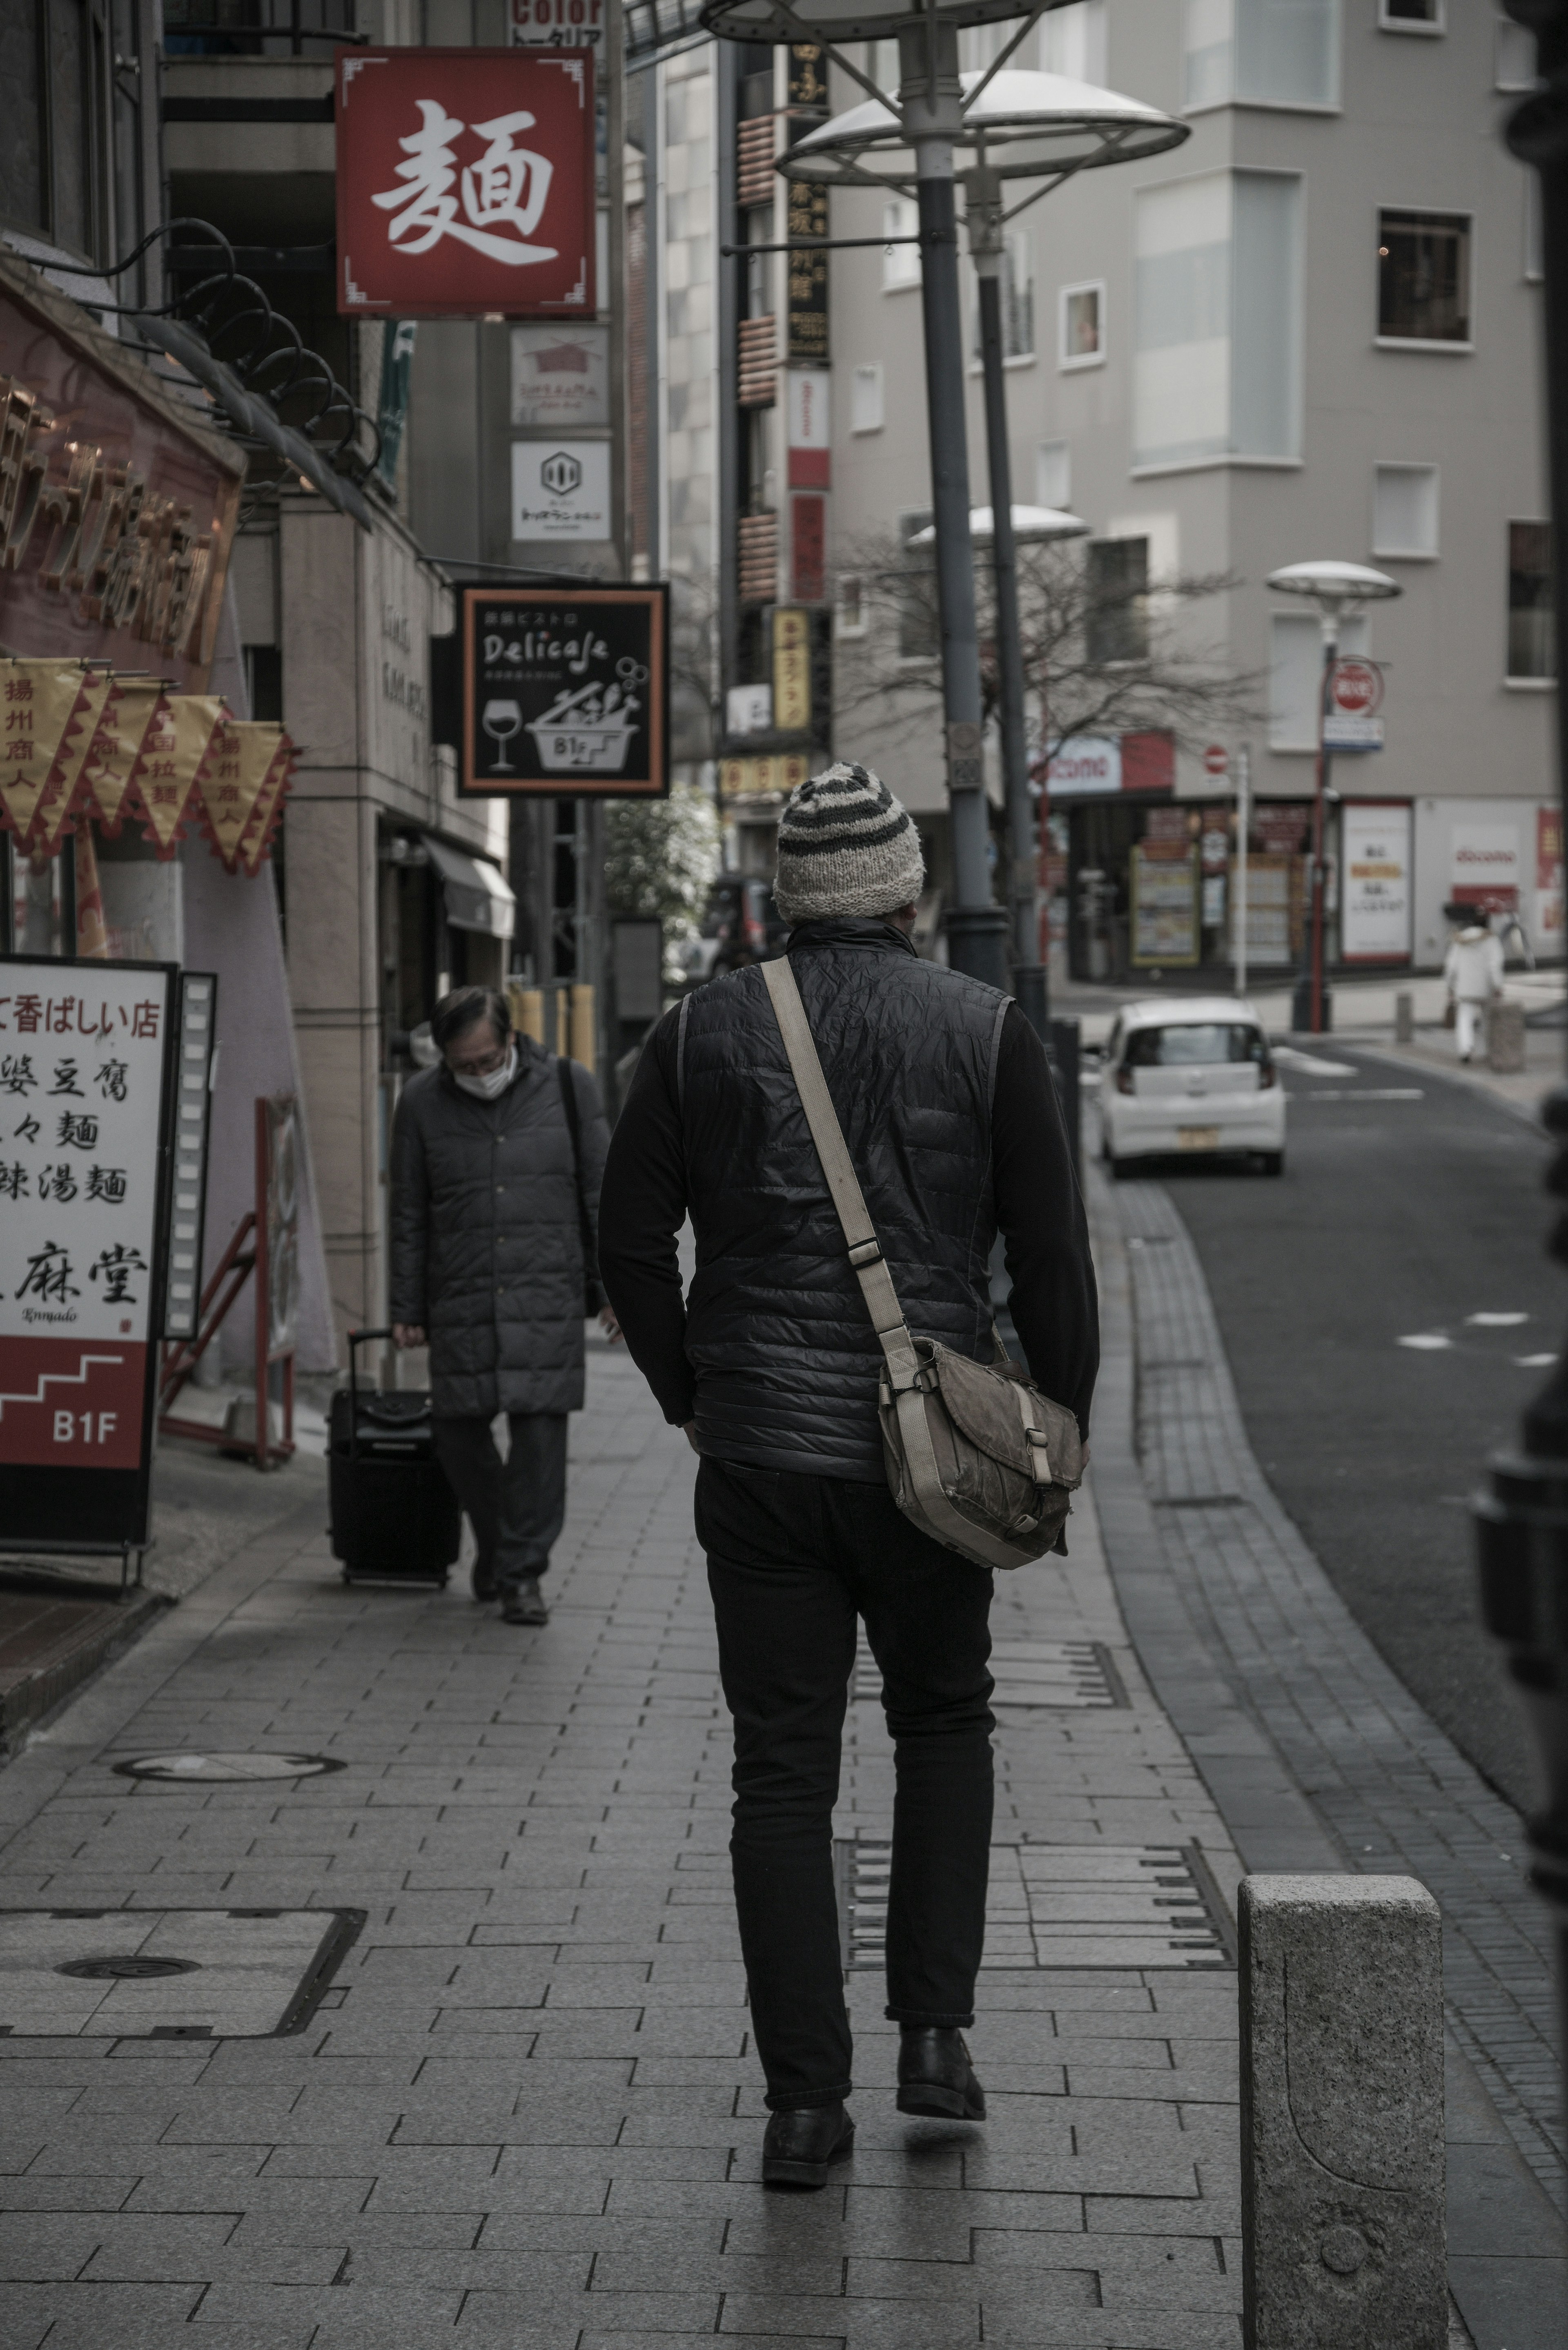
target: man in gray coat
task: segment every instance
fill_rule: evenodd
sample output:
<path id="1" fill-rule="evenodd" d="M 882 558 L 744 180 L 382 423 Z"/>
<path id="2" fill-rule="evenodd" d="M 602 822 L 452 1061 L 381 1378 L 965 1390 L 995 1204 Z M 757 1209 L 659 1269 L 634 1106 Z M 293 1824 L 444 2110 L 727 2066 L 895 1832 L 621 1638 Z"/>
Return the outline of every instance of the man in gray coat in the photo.
<path id="1" fill-rule="evenodd" d="M 567 1415 L 584 1405 L 584 1318 L 600 1307 L 597 1264 L 597 1209 L 609 1133 L 592 1075 L 513 1031 L 504 996 L 472 986 L 445 995 L 436 1006 L 431 1030 L 442 1059 L 403 1088 L 393 1127 L 391 1157 L 391 1324 L 399 1347 L 430 1344 L 435 1448 L 476 1534 L 475 1598 L 500 1597 L 505 1622 L 541 1626 L 549 1617 L 539 1586 L 565 1515 Z M 495 1448 L 491 1423 L 504 1410 L 511 1436 L 504 1464 Z M 605 1308 L 599 1319 L 613 1335 L 614 1319 Z"/>

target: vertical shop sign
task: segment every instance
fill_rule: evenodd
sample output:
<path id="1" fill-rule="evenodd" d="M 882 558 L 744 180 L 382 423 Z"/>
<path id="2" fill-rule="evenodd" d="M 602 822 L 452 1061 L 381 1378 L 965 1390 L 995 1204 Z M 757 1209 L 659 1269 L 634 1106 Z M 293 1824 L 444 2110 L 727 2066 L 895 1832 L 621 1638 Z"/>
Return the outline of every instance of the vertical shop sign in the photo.
<path id="1" fill-rule="evenodd" d="M 526 47 L 494 49 L 393 48 L 339 51 L 336 68 L 337 307 L 341 315 L 400 317 L 591 316 L 596 308 L 595 95 L 592 49 Z"/>
<path id="2" fill-rule="evenodd" d="M 1411 870 L 1412 816 L 1409 803 L 1368 804 L 1345 803 L 1341 816 L 1343 878 L 1341 895 L 1342 957 L 1347 962 L 1394 962 L 1408 961 L 1412 944 Z"/>
<path id="3" fill-rule="evenodd" d="M 1158 841 L 1135 847 L 1131 852 L 1132 933 L 1130 961 L 1138 967 L 1193 965 L 1199 962 L 1199 858 L 1196 847 Z"/>
<path id="4" fill-rule="evenodd" d="M 828 260 L 826 251 L 790 252 L 788 257 L 786 357 L 789 361 L 826 366 L 829 357 L 828 319 Z M 802 238 L 825 238 L 828 234 L 828 190 L 804 182 L 789 182 L 787 203 L 787 236 L 791 242 Z"/>
<path id="5" fill-rule="evenodd" d="M 377 421 L 379 441 L 376 474 L 389 488 L 395 490 L 399 460 L 409 411 L 411 379 L 411 365 L 418 330 L 417 320 L 388 321 L 383 346 Z"/>
<path id="6" fill-rule="evenodd" d="M 1538 956 L 1555 959 L 1563 954 L 1564 933 L 1564 886 L 1563 819 L 1560 807 L 1543 806 L 1537 809 L 1536 876 L 1533 944 Z"/>
<path id="7" fill-rule="evenodd" d="M 792 111 L 818 116 L 826 112 L 829 102 L 824 49 L 819 44 L 801 43 L 790 47 L 788 61 L 788 105 Z"/>
<path id="8" fill-rule="evenodd" d="M 826 500 L 820 494 L 797 494 L 792 498 L 792 594 L 803 603 L 820 603 L 826 595 Z"/>
<path id="9" fill-rule="evenodd" d="M 176 1035 L 174 966 L 5 957 L 0 964 L 0 1541 L 140 1546 L 146 1539 L 166 1185 Z"/>
<path id="10" fill-rule="evenodd" d="M 788 436 L 788 484 L 791 489 L 826 489 L 830 484 L 830 375 L 826 369 L 801 368 L 791 370 L 786 376 Z"/>
<path id="11" fill-rule="evenodd" d="M 773 632 L 774 684 L 774 725 L 778 733 L 796 733 L 810 728 L 812 709 L 810 628 L 808 615 L 803 610 L 780 606 L 774 612 Z"/>

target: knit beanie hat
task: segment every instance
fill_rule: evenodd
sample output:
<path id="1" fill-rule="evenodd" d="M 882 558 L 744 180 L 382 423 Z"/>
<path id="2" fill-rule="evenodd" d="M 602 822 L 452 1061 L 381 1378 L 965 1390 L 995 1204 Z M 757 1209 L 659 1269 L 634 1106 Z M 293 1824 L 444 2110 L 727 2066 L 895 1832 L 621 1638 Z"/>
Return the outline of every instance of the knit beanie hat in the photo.
<path id="1" fill-rule="evenodd" d="M 849 916 L 888 914 L 919 899 L 926 877 L 919 837 L 907 811 L 875 774 L 857 763 L 838 762 L 795 789 L 781 816 L 774 896 L 780 913 L 788 923 Z"/>

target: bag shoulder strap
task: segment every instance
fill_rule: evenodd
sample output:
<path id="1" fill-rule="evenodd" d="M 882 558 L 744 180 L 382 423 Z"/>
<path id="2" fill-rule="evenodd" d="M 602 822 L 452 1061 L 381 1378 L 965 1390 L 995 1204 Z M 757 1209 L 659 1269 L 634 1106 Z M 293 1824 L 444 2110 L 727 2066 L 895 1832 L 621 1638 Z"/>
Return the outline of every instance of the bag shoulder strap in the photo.
<path id="1" fill-rule="evenodd" d="M 804 1005 L 787 956 L 781 956 L 761 966 L 809 1129 L 844 1233 L 849 1257 L 879 1342 L 895 1393 L 912 1385 L 918 1363 L 910 1336 L 835 1110 Z"/>
<path id="2" fill-rule="evenodd" d="M 570 1059 L 564 1055 L 556 1055 L 556 1072 L 570 1139 L 586 1284 L 597 1286 L 597 1248 L 583 1183 L 580 1112 Z"/>

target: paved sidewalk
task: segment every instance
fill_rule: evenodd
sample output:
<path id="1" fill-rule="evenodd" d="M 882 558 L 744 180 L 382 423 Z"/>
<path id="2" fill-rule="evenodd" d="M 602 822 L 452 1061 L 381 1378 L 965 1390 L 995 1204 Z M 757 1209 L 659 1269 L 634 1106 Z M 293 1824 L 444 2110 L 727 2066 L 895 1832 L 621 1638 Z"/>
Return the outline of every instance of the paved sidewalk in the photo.
<path id="1" fill-rule="evenodd" d="M 75 1702 L 0 1779 L 4 1909 L 363 1909 L 366 1921 L 306 2030 L 277 2039 L 4 2038 L 0 2350 L 156 2350 L 210 2340 L 226 2350 L 398 2350 L 504 2337 L 511 2350 L 672 2350 L 695 2340 L 933 2350 L 971 2342 L 1217 2350 L 1240 2339 L 1233 1981 L 1200 1897 L 1204 1864 L 1229 1888 L 1238 1864 L 1219 1816 L 1127 1646 L 1087 1505 L 1072 1521 L 1072 1558 L 1003 1580 L 995 1623 L 1006 1663 L 992 1932 L 973 2048 L 992 2101 L 986 2127 L 900 2120 L 891 2100 L 895 2038 L 871 1968 L 850 1976 L 859 2048 L 857 2155 L 821 2196 L 766 2195 L 756 2183 L 763 2115 L 729 1899 L 728 1744 L 704 1581 L 690 1528 L 691 1460 L 622 1357 L 595 1350 L 549 1628 L 506 1631 L 460 1595 L 342 1588 L 311 1503 L 249 1544 Z M 860 1944 L 875 1938 L 876 1844 L 890 1822 L 891 1754 L 870 1695 L 853 1710 L 840 1824 Z M 111 1772 L 117 1759 L 213 1749 L 330 1755 L 344 1769 L 284 1783 L 139 1783 Z"/>

